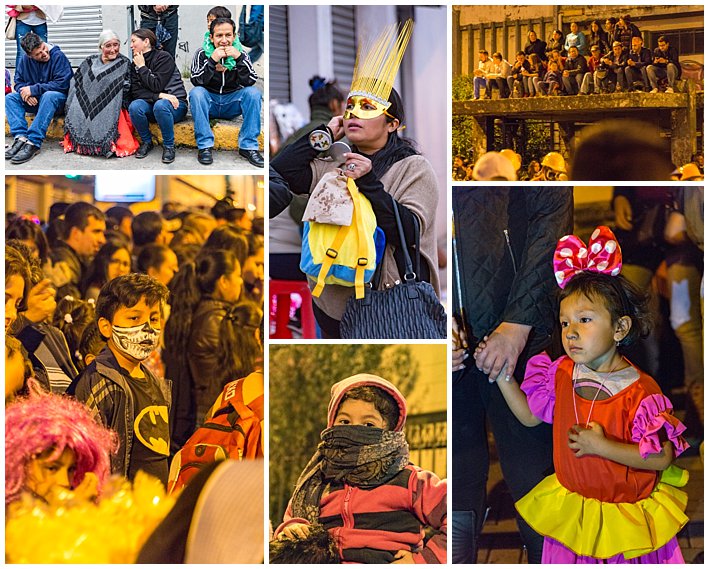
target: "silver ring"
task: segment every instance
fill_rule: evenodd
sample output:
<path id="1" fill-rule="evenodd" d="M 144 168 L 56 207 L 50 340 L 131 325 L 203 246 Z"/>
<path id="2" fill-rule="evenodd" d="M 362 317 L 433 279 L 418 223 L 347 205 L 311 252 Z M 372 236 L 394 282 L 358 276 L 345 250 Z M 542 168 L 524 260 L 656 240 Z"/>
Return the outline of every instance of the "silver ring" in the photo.
<path id="1" fill-rule="evenodd" d="M 353 163 L 351 163 L 347 165 L 347 170 L 352 171 L 354 171 L 356 169 L 356 165 Z"/>

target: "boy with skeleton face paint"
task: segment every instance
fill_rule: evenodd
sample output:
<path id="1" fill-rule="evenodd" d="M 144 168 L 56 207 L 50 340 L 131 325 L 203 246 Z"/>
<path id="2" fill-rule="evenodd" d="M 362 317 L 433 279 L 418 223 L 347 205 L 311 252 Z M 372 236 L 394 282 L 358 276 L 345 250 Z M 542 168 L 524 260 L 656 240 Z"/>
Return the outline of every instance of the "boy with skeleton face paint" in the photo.
<path id="1" fill-rule="evenodd" d="M 74 382 L 68 391 L 86 404 L 94 415 L 99 417 L 104 424 L 117 432 L 120 440 L 119 452 L 112 460 L 112 471 L 132 479 L 139 470 L 143 470 L 166 483 L 168 474 L 170 386 L 166 380 L 155 376 L 141 363 L 158 347 L 164 318 L 163 308 L 169 293 L 165 286 L 149 275 L 132 273 L 112 280 L 102 288 L 96 306 L 97 323 L 101 335 L 107 339 L 107 346 Z"/>

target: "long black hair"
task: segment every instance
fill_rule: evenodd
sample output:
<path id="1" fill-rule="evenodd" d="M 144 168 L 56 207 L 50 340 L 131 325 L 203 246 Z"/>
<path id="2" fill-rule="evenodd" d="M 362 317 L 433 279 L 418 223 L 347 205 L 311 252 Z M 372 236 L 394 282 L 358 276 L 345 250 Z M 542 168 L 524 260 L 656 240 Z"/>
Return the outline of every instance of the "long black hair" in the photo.
<path id="1" fill-rule="evenodd" d="M 259 306 L 250 301 L 244 301 L 236 304 L 229 310 L 221 323 L 218 356 L 224 371 L 224 376 L 230 381 L 244 377 L 255 370 L 257 363 L 263 356 L 262 342 L 257 335 L 257 331 L 262 331 L 263 314 Z"/>
<path id="2" fill-rule="evenodd" d="M 170 289 L 172 301 L 170 316 L 165 327 L 165 350 L 178 365 L 186 365 L 186 355 L 192 323 L 192 317 L 202 296 L 211 296 L 214 292 L 218 281 L 221 276 L 230 275 L 236 270 L 240 270 L 240 264 L 234 253 L 228 250 L 210 249 L 199 254 L 194 261 L 182 264 L 170 284 Z"/>
<path id="3" fill-rule="evenodd" d="M 108 281 L 108 267 L 114 254 L 121 249 L 125 249 L 128 253 L 129 258 L 132 265 L 132 261 L 129 250 L 124 243 L 117 241 L 109 241 L 103 245 L 94 258 L 90 266 L 81 288 L 82 295 L 85 296 L 88 289 L 93 286 L 100 288 Z M 131 265 L 128 271 L 133 270 Z"/>
<path id="4" fill-rule="evenodd" d="M 410 139 L 399 136 L 398 130 L 389 133 L 386 144 L 382 149 L 378 151 L 373 155 L 368 157 L 372 160 L 372 170 L 375 176 L 379 179 L 386 173 L 393 164 L 401 160 L 410 156 L 420 154 L 416 148 L 414 142 Z M 399 94 L 393 87 L 391 93 L 388 99 L 391 104 L 387 111 L 388 114 L 398 119 L 400 125 L 405 124 L 405 116 L 403 102 Z M 391 123 L 394 119 L 386 115 L 386 122 Z"/>
<path id="5" fill-rule="evenodd" d="M 42 231 L 39 225 L 28 219 L 21 217 L 14 219 L 6 228 L 5 233 L 5 239 L 15 239 L 33 241 L 37 248 L 41 265 L 47 264 L 49 252 L 49 247 L 47 239 L 45 235 Z"/>
<path id="6" fill-rule="evenodd" d="M 149 40 L 152 49 L 161 49 L 157 47 L 158 42 L 157 37 L 155 33 L 151 30 L 146 28 L 139 28 L 134 31 L 131 35 L 135 36 L 142 40 Z"/>

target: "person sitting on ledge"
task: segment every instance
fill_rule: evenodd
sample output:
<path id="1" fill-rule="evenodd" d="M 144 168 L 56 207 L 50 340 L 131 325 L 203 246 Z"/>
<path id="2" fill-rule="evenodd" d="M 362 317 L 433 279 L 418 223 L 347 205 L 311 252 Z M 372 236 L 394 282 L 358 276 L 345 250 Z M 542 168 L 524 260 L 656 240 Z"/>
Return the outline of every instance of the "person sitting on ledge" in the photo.
<path id="1" fill-rule="evenodd" d="M 73 74 L 70 62 L 59 47 L 45 42 L 35 33 L 29 32 L 20 40 L 24 53 L 15 72 L 15 92 L 6 95 L 5 100 L 7 118 L 14 141 L 11 147 L 5 151 L 5 160 L 11 160 L 11 164 L 21 164 L 30 160 L 39 152 L 50 124 L 55 115 L 63 111 Z M 32 125 L 28 126 L 26 118 L 27 113 L 35 115 Z"/>
<path id="2" fill-rule="evenodd" d="M 564 90 L 567 95 L 576 95 L 580 93 L 583 78 L 587 71 L 588 67 L 585 57 L 579 54 L 579 50 L 576 46 L 569 47 L 569 56 L 566 61 L 562 75 L 562 79 Z"/>
<path id="3" fill-rule="evenodd" d="M 632 38 L 631 43 L 631 49 L 628 55 L 627 64 L 625 70 L 626 84 L 629 91 L 636 90 L 642 90 L 646 92 L 650 90 L 647 72 L 647 68 L 652 62 L 652 52 L 647 48 L 643 47 L 643 38 L 637 36 Z"/>
<path id="4" fill-rule="evenodd" d="M 209 37 L 205 39 L 203 46 L 194 55 L 191 70 L 191 80 L 194 87 L 189 95 L 195 130 L 195 138 L 198 149 L 198 161 L 206 166 L 213 162 L 212 150 L 214 145 L 214 134 L 210 126 L 209 118 L 233 119 L 241 115 L 243 119 L 238 139 L 239 155 L 245 158 L 252 165 L 260 168 L 264 166 L 264 159 L 258 149 L 258 138 L 261 128 L 261 104 L 262 94 L 255 85 L 258 78 L 247 54 L 234 46 L 236 34 L 236 25 L 233 19 L 218 17 L 210 23 Z"/>
<path id="5" fill-rule="evenodd" d="M 682 68 L 679 62 L 679 57 L 678 50 L 669 44 L 669 42 L 664 35 L 658 38 L 658 46 L 654 51 L 652 62 L 647 68 L 647 76 L 652 89 L 649 93 L 658 93 L 658 88 L 659 80 L 666 78 L 668 85 L 665 91 L 667 93 L 674 93 L 673 84 L 681 75 Z"/>

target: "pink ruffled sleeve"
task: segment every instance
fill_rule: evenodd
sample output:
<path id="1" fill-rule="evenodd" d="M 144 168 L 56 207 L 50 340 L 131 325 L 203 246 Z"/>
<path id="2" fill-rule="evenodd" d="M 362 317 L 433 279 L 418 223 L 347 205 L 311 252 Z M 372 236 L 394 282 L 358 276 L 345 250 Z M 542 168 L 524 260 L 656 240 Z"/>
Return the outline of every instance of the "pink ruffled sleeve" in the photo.
<path id="1" fill-rule="evenodd" d="M 523 382 L 521 388 L 526 395 L 530 410 L 535 417 L 544 422 L 551 424 L 553 420 L 555 403 L 555 375 L 561 358 L 552 362 L 549 356 L 544 352 L 533 357 L 528 361 Z"/>
<path id="2" fill-rule="evenodd" d="M 686 430 L 686 426 L 673 415 L 673 407 L 668 398 L 661 394 L 654 394 L 643 399 L 636 413 L 632 427 L 632 441 L 639 443 L 639 453 L 644 459 L 650 454 L 660 453 L 662 449 L 659 433 L 663 428 L 669 440 L 673 445 L 675 457 L 679 455 L 689 446 L 681 435 Z"/>

